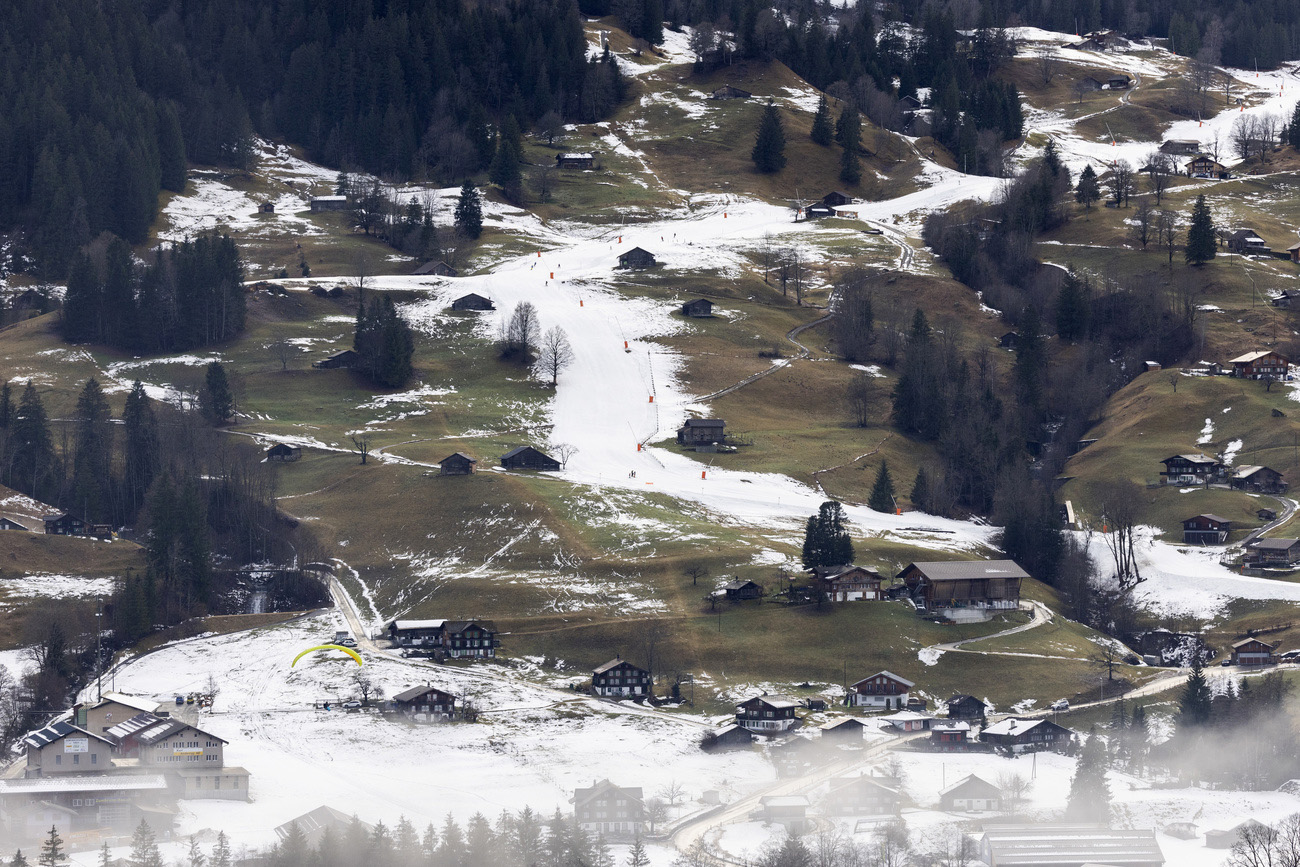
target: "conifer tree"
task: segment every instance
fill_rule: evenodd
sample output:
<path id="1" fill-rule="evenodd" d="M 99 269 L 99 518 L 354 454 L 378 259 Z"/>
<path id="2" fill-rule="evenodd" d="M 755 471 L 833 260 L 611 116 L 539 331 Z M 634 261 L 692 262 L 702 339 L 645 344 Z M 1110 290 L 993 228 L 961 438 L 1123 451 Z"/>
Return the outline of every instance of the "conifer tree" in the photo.
<path id="1" fill-rule="evenodd" d="M 1094 733 L 1088 739 L 1080 753 L 1070 787 L 1066 810 L 1066 820 L 1070 822 L 1110 824 L 1111 796 L 1106 778 L 1106 760 L 1104 748 L 1099 737 Z"/>
<path id="2" fill-rule="evenodd" d="M 868 506 L 875 511 L 890 513 L 895 512 L 895 489 L 886 463 L 883 459 L 868 499 Z"/>
<path id="3" fill-rule="evenodd" d="M 8 863 L 8 867 L 29 867 L 29 862 L 20 849 L 19 849 Z"/>
<path id="4" fill-rule="evenodd" d="M 105 840 L 99 852 L 98 867 L 110 867 L 112 860 L 111 850 L 106 840 Z"/>
<path id="5" fill-rule="evenodd" d="M 833 131 L 828 103 L 825 94 L 821 94 L 809 137 L 816 143 L 823 146 L 829 146 L 833 139 Z"/>
<path id="6" fill-rule="evenodd" d="M 457 230 L 465 237 L 471 239 L 478 239 L 482 232 L 482 210 L 480 197 L 478 191 L 468 179 L 462 185 L 454 215 L 454 224 Z"/>
<path id="7" fill-rule="evenodd" d="M 145 495 L 156 475 L 160 460 L 158 426 L 150 401 L 141 382 L 137 380 L 126 398 L 122 415 L 123 439 L 123 452 L 122 457 L 125 506 L 128 516 L 133 517 L 143 503 Z"/>
<path id="8" fill-rule="evenodd" d="M 191 835 L 189 838 L 189 848 L 187 854 L 186 867 L 205 867 L 207 862 L 207 858 L 200 848 L 197 836 Z"/>
<path id="9" fill-rule="evenodd" d="M 490 181 L 497 184 L 510 201 L 517 201 L 522 187 L 521 160 L 521 133 L 513 115 L 509 115 L 500 129 L 497 138 L 497 146 L 489 172 Z"/>
<path id="10" fill-rule="evenodd" d="M 128 858 L 128 867 L 163 867 L 164 863 L 157 845 L 155 835 L 146 821 L 142 819 L 140 823 L 135 830 L 132 837 L 131 851 Z"/>
<path id="11" fill-rule="evenodd" d="M 1300 150 L 1300 102 L 1297 102 L 1294 109 L 1289 123 L 1287 129 L 1287 142 L 1292 147 Z"/>
<path id="12" fill-rule="evenodd" d="M 175 104 L 167 100 L 159 101 L 157 112 L 157 134 L 159 153 L 160 181 L 162 188 L 176 192 L 183 192 L 186 184 L 186 153 L 184 139 L 178 114 Z"/>
<path id="13" fill-rule="evenodd" d="M 69 272 L 61 315 L 60 326 L 64 340 L 71 343 L 79 343 L 94 340 L 97 335 L 97 311 L 100 305 L 100 288 L 98 274 L 90 258 L 84 254 L 79 254 L 74 259 Z"/>
<path id="14" fill-rule="evenodd" d="M 1084 167 L 1079 176 L 1075 191 L 1076 201 L 1084 205 L 1086 210 L 1090 210 L 1092 204 L 1100 198 L 1100 188 L 1097 176 L 1090 163 Z"/>
<path id="15" fill-rule="evenodd" d="M 639 835 L 635 839 L 633 845 L 629 851 L 626 862 L 626 867 L 650 867 L 651 862 L 644 845 Z"/>
<path id="16" fill-rule="evenodd" d="M 77 509 L 85 520 L 98 522 L 105 520 L 110 504 L 112 484 L 112 454 L 114 429 L 111 423 L 111 410 L 97 381 L 93 377 L 86 382 L 77 403 L 75 417 L 73 465 L 73 489 Z"/>
<path id="17" fill-rule="evenodd" d="M 913 506 L 922 512 L 928 512 L 930 505 L 930 481 L 925 468 L 922 464 L 918 469 L 909 498 Z"/>
<path id="18" fill-rule="evenodd" d="M 1204 665 L 1199 651 L 1194 650 L 1190 673 L 1180 698 L 1179 714 L 1176 723 L 1179 732 L 1190 731 L 1205 726 L 1210 720 L 1212 697 L 1204 671 Z"/>
<path id="19" fill-rule="evenodd" d="M 764 110 L 758 129 L 755 143 L 751 156 L 757 170 L 763 173 L 773 173 L 779 171 L 786 165 L 785 148 L 786 141 L 783 125 L 774 102 L 769 101 Z"/>
<path id="20" fill-rule="evenodd" d="M 38 499 L 48 496 L 56 471 L 56 458 L 47 416 L 41 399 L 33 384 L 29 379 L 22 395 L 12 428 L 8 484 Z"/>
<path id="21" fill-rule="evenodd" d="M 39 867 L 62 867 L 69 862 L 68 855 L 64 852 L 62 839 L 58 833 L 57 827 L 52 825 L 43 843 L 38 860 Z"/>
<path id="22" fill-rule="evenodd" d="M 857 110 L 847 104 L 841 113 L 836 128 L 836 140 L 844 147 L 841 155 L 840 180 L 849 185 L 855 185 L 861 180 L 861 167 L 858 155 L 861 147 L 861 135 L 860 120 Z"/>
<path id="23" fill-rule="evenodd" d="M 212 361 L 207 365 L 204 382 L 200 395 L 200 405 L 204 415 L 212 425 L 222 425 L 234 415 L 234 398 L 224 365 L 217 361 Z"/>
<path id="24" fill-rule="evenodd" d="M 1058 293 L 1056 311 L 1056 329 L 1058 336 L 1067 341 L 1074 341 L 1086 336 L 1090 317 L 1090 300 L 1087 284 L 1071 271 L 1066 274 Z"/>
<path id="25" fill-rule="evenodd" d="M 847 529 L 841 504 L 835 501 L 827 501 L 820 506 L 818 514 L 810 517 L 806 525 L 802 556 L 804 568 L 811 569 L 817 567 L 852 563 L 854 554 L 853 545 Z"/>
<path id="26" fill-rule="evenodd" d="M 1185 261 L 1191 265 L 1200 265 L 1214 259 L 1216 254 L 1215 229 L 1211 212 L 1203 194 L 1199 194 L 1194 204 L 1185 245 Z"/>

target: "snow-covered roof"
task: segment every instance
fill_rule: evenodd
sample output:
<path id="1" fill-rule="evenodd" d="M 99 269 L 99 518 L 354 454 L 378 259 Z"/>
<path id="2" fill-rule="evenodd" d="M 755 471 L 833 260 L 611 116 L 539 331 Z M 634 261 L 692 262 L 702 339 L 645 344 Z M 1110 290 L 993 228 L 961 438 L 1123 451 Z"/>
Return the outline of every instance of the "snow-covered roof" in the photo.
<path id="1" fill-rule="evenodd" d="M 436 629 L 441 628 L 448 622 L 444 619 L 439 619 L 435 620 L 394 620 L 389 625 L 390 630 L 394 628 L 400 631 L 408 630 L 427 629 Z"/>
<path id="2" fill-rule="evenodd" d="M 560 155 L 560 159 L 594 159 L 594 154 L 590 152 L 572 152 L 570 153 L 564 153 Z"/>
<path id="3" fill-rule="evenodd" d="M 324 196 L 318 196 L 312 197 L 312 201 L 323 201 L 328 202 L 343 201 L 347 201 L 347 195 L 326 195 Z"/>
<path id="4" fill-rule="evenodd" d="M 35 794 L 65 792 L 110 791 L 125 790 L 166 790 L 167 784 L 163 774 L 115 774 L 103 775 L 42 777 L 5 780 L 0 780 L 0 794 Z"/>
<path id="5" fill-rule="evenodd" d="M 791 795 L 787 796 L 762 796 L 760 802 L 764 808 L 775 808 L 807 807 L 811 804 L 806 796 L 801 795 Z"/>
<path id="6" fill-rule="evenodd" d="M 931 720 L 935 719 L 932 715 L 913 711 L 903 710 L 894 713 L 890 715 L 880 717 L 880 719 L 893 723 L 899 723 Z"/>
<path id="7" fill-rule="evenodd" d="M 971 774 L 950 786 L 940 791 L 940 795 L 943 796 L 953 793 L 964 788 L 969 787 L 974 791 L 981 791 L 987 793 L 1000 794 L 1000 790 L 993 784 L 973 774 Z"/>
<path id="8" fill-rule="evenodd" d="M 1250 352 L 1236 358 L 1230 360 L 1230 364 L 1244 363 L 1249 363 L 1274 353 L 1266 350 L 1260 350 L 1258 351 Z"/>
<path id="9" fill-rule="evenodd" d="M 796 707 L 800 707 L 800 702 L 793 697 L 780 695 L 761 695 L 746 700 L 741 704 L 756 700 L 761 703 L 765 704 L 774 709 L 782 709 Z"/>
<path id="10" fill-rule="evenodd" d="M 1041 719 L 1029 719 L 1007 718 L 984 728 L 982 734 L 987 735 L 1015 735 L 1022 734 L 1048 721 Z"/>
<path id="11" fill-rule="evenodd" d="M 944 732 L 967 731 L 971 730 L 969 722 L 962 720 L 935 720 L 930 727 L 932 732 Z"/>
<path id="12" fill-rule="evenodd" d="M 105 743 L 111 743 L 104 738 L 68 722 L 60 720 L 27 734 L 23 739 L 23 743 L 30 747 L 39 749 L 70 735 L 90 737 Z"/>
<path id="13" fill-rule="evenodd" d="M 843 716 L 827 722 L 820 726 L 820 730 L 827 731 L 834 730 L 846 726 L 864 728 L 865 724 L 860 720 L 856 718 L 847 716 Z"/>
<path id="14" fill-rule="evenodd" d="M 852 685 L 855 687 L 872 679 L 883 675 L 910 688 L 916 685 L 915 683 L 892 672 L 887 670 L 883 670 L 865 678 Z"/>
<path id="15" fill-rule="evenodd" d="M 1042 825 L 989 826 L 981 842 L 981 859 L 1001 867 L 1011 867 L 1015 865 L 1072 864 L 1098 863 L 1120 867 L 1124 865 L 1161 864 L 1165 860 L 1152 830 L 1116 830 L 1094 825 Z"/>

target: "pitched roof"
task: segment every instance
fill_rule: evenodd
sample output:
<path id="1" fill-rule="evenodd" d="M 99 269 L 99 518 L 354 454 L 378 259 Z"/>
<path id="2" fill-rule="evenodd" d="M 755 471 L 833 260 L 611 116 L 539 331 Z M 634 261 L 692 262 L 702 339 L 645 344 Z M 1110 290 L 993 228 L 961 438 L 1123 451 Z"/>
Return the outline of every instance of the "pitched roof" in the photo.
<path id="1" fill-rule="evenodd" d="M 722 588 L 723 589 L 737 590 L 742 589 L 751 585 L 758 587 L 759 586 L 755 581 L 747 579 L 737 579 L 732 581 L 725 583 Z"/>
<path id="2" fill-rule="evenodd" d="M 40 794 L 44 793 L 133 790 L 164 790 L 168 788 L 165 776 L 161 774 L 99 774 L 95 775 L 66 775 L 0 780 L 0 794 Z"/>
<path id="3" fill-rule="evenodd" d="M 143 712 L 127 719 L 109 728 L 106 733 L 110 740 L 118 741 L 144 730 L 159 723 L 163 718 L 149 712 Z"/>
<path id="4" fill-rule="evenodd" d="M 534 451 L 543 456 L 549 458 L 549 456 L 532 446 L 524 445 L 515 448 L 509 451 L 502 456 L 502 461 L 518 455 L 529 450 Z"/>
<path id="5" fill-rule="evenodd" d="M 875 677 L 883 675 L 888 677 L 909 687 L 915 686 L 915 683 L 892 672 L 887 670 L 883 670 L 858 681 L 852 685 L 853 688 Z"/>
<path id="6" fill-rule="evenodd" d="M 990 793 L 1000 797 L 1001 791 L 997 786 L 973 774 L 971 774 L 950 786 L 940 791 L 941 797 L 962 792 L 968 796 L 980 793 L 986 794 Z"/>
<path id="7" fill-rule="evenodd" d="M 1007 735 L 1020 735 L 1034 728 L 1042 726 L 1065 728 L 1045 719 L 1035 719 L 1007 718 L 984 728 L 981 734 L 998 736 Z"/>
<path id="8" fill-rule="evenodd" d="M 282 840 L 286 838 L 292 826 L 297 825 L 299 830 L 310 838 L 332 825 L 340 826 L 352 824 L 352 817 L 330 806 L 322 805 L 312 810 L 276 827 L 275 832 L 278 838 Z M 361 823 L 368 833 L 373 827 L 365 823 Z"/>
<path id="9" fill-rule="evenodd" d="M 1236 358 L 1230 360 L 1229 363 L 1234 364 L 1244 364 L 1249 363 L 1269 355 L 1275 355 L 1275 352 L 1267 350 L 1259 350 L 1244 354 Z"/>
<path id="10" fill-rule="evenodd" d="M 1248 644 L 1255 643 L 1261 644 L 1267 647 L 1271 650 L 1277 647 L 1277 644 L 1271 644 L 1255 637 L 1250 637 L 1237 641 L 1231 645 L 1233 649 L 1237 649 Z"/>
<path id="11" fill-rule="evenodd" d="M 29 747 L 38 749 L 48 745 L 68 736 L 86 736 L 100 741 L 104 743 L 111 744 L 110 740 L 74 725 L 66 721 L 60 720 L 27 734 L 23 739 L 23 743 Z"/>
<path id="12" fill-rule="evenodd" d="M 921 713 L 914 711 L 902 710 L 886 716 L 878 717 L 882 720 L 893 723 L 900 723 L 922 721 L 936 719 L 932 715 L 925 713 Z"/>
<path id="13" fill-rule="evenodd" d="M 1229 519 L 1209 513 L 1205 513 L 1185 520 L 1184 524 L 1199 518 L 1205 518 L 1217 523 L 1230 523 Z"/>
<path id="14" fill-rule="evenodd" d="M 645 671 L 620 657 L 617 657 L 593 669 L 593 674 L 603 674 L 621 665 L 625 664 L 639 671 Z"/>
<path id="15" fill-rule="evenodd" d="M 1300 543 L 1300 539 L 1290 538 L 1267 538 L 1263 539 L 1257 539 L 1250 543 L 1250 547 L 1255 549 L 1274 550 L 1287 550 Z"/>
<path id="16" fill-rule="evenodd" d="M 958 731 L 970 731 L 970 723 L 964 720 L 936 720 L 930 726 L 931 732 Z"/>
<path id="17" fill-rule="evenodd" d="M 388 629 L 406 630 L 423 629 L 438 629 L 443 627 L 448 622 L 444 619 L 428 620 L 397 620 L 391 621 L 388 625 Z"/>
<path id="18" fill-rule="evenodd" d="M 143 745 L 151 745 L 189 728 L 200 735 L 219 741 L 224 744 L 228 742 L 221 738 L 179 719 L 162 719 L 160 725 L 156 725 L 143 731 L 137 736 L 137 740 Z"/>
<path id="19" fill-rule="evenodd" d="M 607 779 L 603 779 L 589 787 L 575 789 L 573 801 L 576 807 L 606 791 L 614 791 L 622 794 L 626 797 L 640 803 L 643 797 L 643 791 L 641 787 L 622 787 L 618 786 Z"/>
<path id="20" fill-rule="evenodd" d="M 1244 479 L 1264 470 L 1268 470 L 1271 472 L 1276 472 L 1265 466 L 1253 465 L 1248 465 L 1237 468 L 1233 473 L 1233 477 L 1237 479 Z"/>
<path id="21" fill-rule="evenodd" d="M 1073 865 L 1092 863 L 1121 867 L 1125 865 L 1160 864 L 1165 860 L 1152 830 L 1114 830 L 1098 825 L 1045 825 L 989 825 L 982 840 L 983 859 L 997 867 L 1012 867 L 1019 865 Z"/>
<path id="22" fill-rule="evenodd" d="M 1178 454 L 1162 460 L 1161 463 L 1167 463 L 1179 458 L 1192 463 L 1202 463 L 1217 464 L 1218 460 L 1206 456 L 1200 453 L 1193 453 L 1189 454 Z"/>
<path id="23" fill-rule="evenodd" d="M 861 720 L 854 717 L 844 716 L 829 721 L 820 726 L 821 731 L 834 731 L 836 730 L 855 727 L 859 729 L 865 728 L 865 723 Z"/>
<path id="24" fill-rule="evenodd" d="M 638 252 L 644 253 L 653 256 L 650 251 L 638 246 L 626 251 L 618 257 L 620 259 L 631 255 Z"/>
<path id="25" fill-rule="evenodd" d="M 775 709 L 780 709 L 791 708 L 800 706 L 800 702 L 796 699 L 792 697 L 783 695 L 762 695 L 749 698 L 739 703 L 742 705 L 756 700 Z"/>
<path id="26" fill-rule="evenodd" d="M 915 568 L 932 581 L 954 581 L 996 577 L 1025 579 L 1031 577 L 1012 560 L 962 560 L 960 561 L 920 561 L 911 563 L 908 568 Z"/>
<path id="27" fill-rule="evenodd" d="M 477 459 L 458 451 L 442 459 L 441 463 L 459 457 L 471 463 L 478 463 Z"/>
<path id="28" fill-rule="evenodd" d="M 392 697 L 393 701 L 409 702 L 429 693 L 435 693 L 452 697 L 451 694 L 445 691 L 428 685 L 423 686 L 416 686 L 397 694 Z"/>
<path id="29" fill-rule="evenodd" d="M 717 428 L 725 426 L 725 420 L 719 419 L 696 419 L 692 418 L 686 420 L 684 426 L 687 427 L 710 428 Z"/>

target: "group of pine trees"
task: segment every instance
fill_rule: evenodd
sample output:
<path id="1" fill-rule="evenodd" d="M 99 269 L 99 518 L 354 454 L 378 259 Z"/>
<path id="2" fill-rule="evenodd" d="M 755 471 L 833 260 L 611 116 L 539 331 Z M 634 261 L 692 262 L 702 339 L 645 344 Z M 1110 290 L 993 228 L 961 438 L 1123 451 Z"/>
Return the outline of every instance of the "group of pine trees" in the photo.
<path id="1" fill-rule="evenodd" d="M 184 350 L 223 342 L 237 337 L 244 327 L 246 306 L 243 263 L 237 246 L 228 236 L 205 235 L 189 241 L 157 248 L 152 263 L 137 267 L 128 244 L 116 236 L 90 246 L 75 257 L 69 276 L 60 325 L 63 337 L 71 343 L 94 342 L 127 351 L 150 353 Z"/>
<path id="2" fill-rule="evenodd" d="M 411 376 L 414 339 L 410 326 L 400 316 L 390 296 L 378 294 L 367 303 L 363 294 L 359 300 L 353 347 L 359 357 L 355 369 L 377 384 L 389 388 L 401 387 Z"/>
<path id="3" fill-rule="evenodd" d="M 854 550 L 843 508 L 839 502 L 832 500 L 822 503 L 817 514 L 809 517 L 806 523 L 801 559 L 805 568 L 810 570 L 821 567 L 849 564 L 853 562 Z"/>

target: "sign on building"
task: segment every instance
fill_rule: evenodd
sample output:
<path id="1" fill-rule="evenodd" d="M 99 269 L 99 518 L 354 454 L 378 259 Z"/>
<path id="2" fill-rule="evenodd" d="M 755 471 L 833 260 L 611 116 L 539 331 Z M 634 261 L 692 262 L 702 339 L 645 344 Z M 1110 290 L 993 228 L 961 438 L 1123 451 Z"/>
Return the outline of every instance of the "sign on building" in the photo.
<path id="1" fill-rule="evenodd" d="M 84 737 L 80 738 L 70 738 L 64 740 L 64 749 L 65 753 L 85 753 L 89 752 L 89 739 Z"/>

